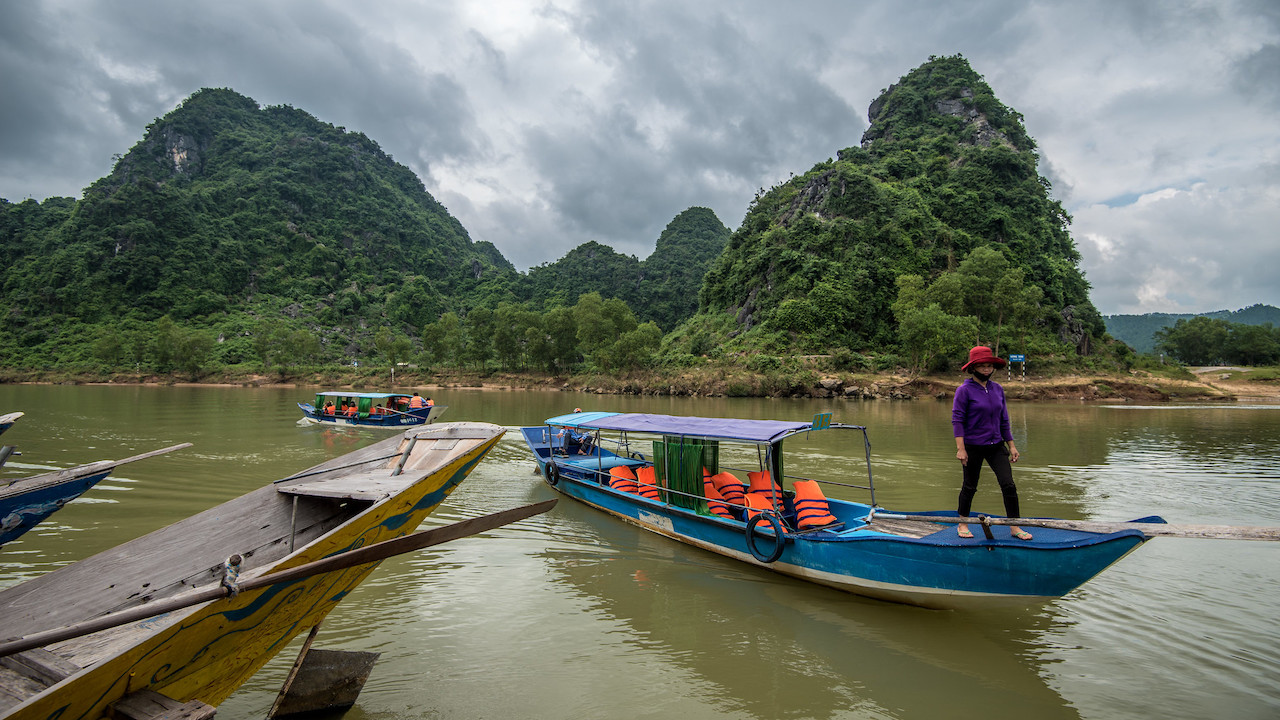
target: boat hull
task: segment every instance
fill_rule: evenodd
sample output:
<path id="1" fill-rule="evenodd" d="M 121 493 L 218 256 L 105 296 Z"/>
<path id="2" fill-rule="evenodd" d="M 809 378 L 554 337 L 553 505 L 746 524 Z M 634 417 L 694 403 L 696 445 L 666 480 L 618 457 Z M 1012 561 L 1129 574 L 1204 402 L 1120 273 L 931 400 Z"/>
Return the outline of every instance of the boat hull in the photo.
<path id="1" fill-rule="evenodd" d="M 0 498 L 0 545 L 10 542 L 31 529 L 68 503 L 84 493 L 110 474 L 110 470 L 99 473 L 70 478 L 64 482 L 39 487 L 23 493 Z"/>
<path id="2" fill-rule="evenodd" d="M 215 706 L 223 701 L 300 632 L 317 624 L 378 566 L 371 564 L 272 585 L 96 634 L 104 648 L 102 658 L 11 710 L 5 720 L 91 719 L 105 715 L 110 704 L 127 694 L 145 688 L 183 702 L 199 700 Z M 414 530 L 473 470 L 503 435 L 502 428 L 476 423 L 456 424 L 487 429 L 484 439 L 466 452 L 460 452 L 403 491 L 379 501 L 260 572 L 264 574 L 302 565 L 337 553 L 402 536 Z M 272 501 L 276 488 L 268 486 L 240 498 L 239 508 Z M 122 650 L 107 650 L 121 645 L 113 640 L 123 635 L 140 638 Z M 86 639 L 67 641 L 77 643 L 83 658 Z M 398 440 L 393 438 L 365 449 L 370 450 Z M 58 654 L 59 644 L 46 648 Z"/>
<path id="3" fill-rule="evenodd" d="M 746 522 L 718 518 L 612 489 L 596 481 L 601 475 L 589 459 L 556 458 L 555 491 L 649 531 L 765 569 L 864 596 L 936 608 L 960 608 L 993 602 L 1034 603 L 1061 597 L 1083 584 L 1142 544 L 1148 537 L 1135 530 L 1104 534 L 1082 532 L 1038 530 L 1032 543 L 1011 538 L 1008 527 L 995 526 L 993 540 L 958 538 L 953 526 L 939 525 L 936 531 L 924 537 L 904 537 L 874 530 L 861 520 L 871 509 L 863 504 L 831 501 L 832 510 L 845 524 L 838 532 L 787 533 L 780 556 L 773 562 L 764 562 L 747 547 Z M 545 479 L 549 457 L 534 446 L 541 428 L 524 428 L 524 434 Z M 757 548 L 770 555 L 776 544 L 767 522 L 757 529 Z"/>
<path id="4" fill-rule="evenodd" d="M 362 417 L 356 416 L 351 417 L 330 415 L 315 412 L 314 407 L 304 403 L 297 403 L 303 412 L 304 420 L 309 423 L 336 426 L 390 429 L 398 430 L 433 423 L 445 410 L 446 406 L 437 406 L 407 411 L 401 414 Z"/>

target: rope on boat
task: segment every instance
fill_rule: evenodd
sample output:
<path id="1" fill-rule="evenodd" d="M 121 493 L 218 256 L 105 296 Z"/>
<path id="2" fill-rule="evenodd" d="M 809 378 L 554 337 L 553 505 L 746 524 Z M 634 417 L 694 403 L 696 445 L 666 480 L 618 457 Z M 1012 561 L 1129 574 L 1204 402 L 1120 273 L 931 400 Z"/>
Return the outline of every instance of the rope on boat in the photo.
<path id="1" fill-rule="evenodd" d="M 224 574 L 220 583 L 221 587 L 227 588 L 230 598 L 239 594 L 240 588 L 238 581 L 242 562 L 242 556 L 238 554 L 233 554 L 226 559 L 223 566 L 223 570 Z"/>

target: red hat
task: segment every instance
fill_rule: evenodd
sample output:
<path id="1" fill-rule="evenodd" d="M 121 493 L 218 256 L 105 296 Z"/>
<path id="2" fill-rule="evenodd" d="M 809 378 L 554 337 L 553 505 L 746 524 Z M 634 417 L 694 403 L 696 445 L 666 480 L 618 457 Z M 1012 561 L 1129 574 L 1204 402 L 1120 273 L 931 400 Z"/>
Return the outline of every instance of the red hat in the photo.
<path id="1" fill-rule="evenodd" d="M 968 362 L 962 366 L 961 371 L 967 371 L 970 366 L 989 363 L 998 368 L 1006 366 L 1006 361 L 994 355 L 990 348 L 986 346 L 977 346 L 970 349 Z"/>

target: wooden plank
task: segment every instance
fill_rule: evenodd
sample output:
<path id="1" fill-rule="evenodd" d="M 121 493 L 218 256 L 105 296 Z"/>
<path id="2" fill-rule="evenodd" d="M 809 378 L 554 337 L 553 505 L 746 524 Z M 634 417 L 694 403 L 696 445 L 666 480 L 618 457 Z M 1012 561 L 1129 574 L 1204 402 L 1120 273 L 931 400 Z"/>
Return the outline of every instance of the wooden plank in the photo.
<path id="1" fill-rule="evenodd" d="M 917 538 L 925 537 L 934 533 L 942 528 L 936 523 L 910 520 L 898 520 L 887 518 L 877 514 L 872 524 L 856 528 L 850 532 L 867 531 L 887 533 L 904 537 Z"/>
<path id="2" fill-rule="evenodd" d="M 378 562 L 392 556 L 470 536 L 545 512 L 556 505 L 556 498 L 506 510 L 387 540 L 260 576 L 242 578 L 239 586 L 243 592 L 294 581 L 320 574 Z M 229 591 L 220 584 L 203 590 L 193 591 L 185 595 L 97 617 L 74 625 L 55 628 L 0 642 L 0 656 L 17 653 L 94 633 L 198 604 L 226 597 Z"/>
<path id="3" fill-rule="evenodd" d="M 873 523 L 879 525 L 883 520 L 912 520 L 939 523 L 980 525 L 985 522 L 992 525 L 1013 525 L 1029 527 L 1039 527 L 1105 534 L 1130 530 L 1136 530 L 1150 537 L 1170 537 L 1272 541 L 1280 541 L 1280 527 L 1204 525 L 1180 525 L 1157 523 L 1081 521 L 1044 518 L 1012 518 L 908 515 L 876 512 Z"/>
<path id="4" fill-rule="evenodd" d="M 47 687 L 55 684 L 63 679 L 80 671 L 81 667 L 45 649 L 37 648 L 0 658 L 0 665 Z"/>
<path id="5" fill-rule="evenodd" d="M 417 479 L 417 474 L 404 474 L 393 477 L 385 468 L 367 472 L 346 474 L 330 477 L 320 477 L 275 485 L 277 491 L 283 494 L 358 500 L 374 502 L 402 491 Z"/>
<path id="6" fill-rule="evenodd" d="M 5 636 L 24 634 L 52 626 L 71 624 L 105 612 L 148 604 L 220 581 L 222 562 L 233 552 L 244 556 L 248 570 L 268 565 L 287 555 L 293 500 L 276 492 L 274 486 L 259 489 L 139 539 L 119 545 L 80 562 L 7 589 L 0 609 Z M 309 499 L 299 503 L 296 542 L 299 547 L 337 526 L 358 511 L 354 508 L 339 508 L 332 499 Z M 156 563 L 136 562 L 136 557 L 155 557 Z M 86 667 L 92 660 L 74 657 L 76 663 Z"/>
<path id="7" fill-rule="evenodd" d="M 216 708 L 196 699 L 184 703 L 151 690 L 140 690 L 124 697 L 110 707 L 109 716 L 115 720 L 206 720 L 215 716 Z"/>

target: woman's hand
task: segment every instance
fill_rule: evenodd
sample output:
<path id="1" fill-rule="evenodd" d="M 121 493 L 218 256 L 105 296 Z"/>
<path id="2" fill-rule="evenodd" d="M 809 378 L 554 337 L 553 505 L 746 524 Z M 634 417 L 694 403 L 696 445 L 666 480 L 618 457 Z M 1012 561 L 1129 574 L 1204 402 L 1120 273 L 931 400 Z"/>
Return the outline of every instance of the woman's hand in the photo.
<path id="1" fill-rule="evenodd" d="M 1012 441 L 1011 440 L 1008 444 L 1010 459 L 1011 463 L 1016 463 L 1021 455 Z"/>
<path id="2" fill-rule="evenodd" d="M 967 466 L 968 455 L 966 450 L 962 447 L 957 450 L 956 458 L 961 462 L 962 466 Z"/>

